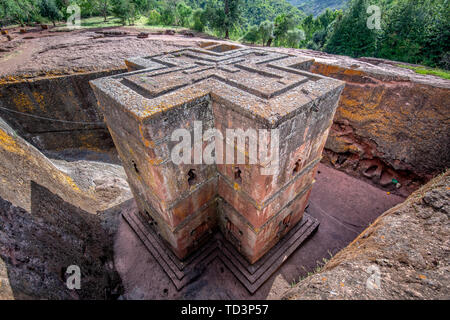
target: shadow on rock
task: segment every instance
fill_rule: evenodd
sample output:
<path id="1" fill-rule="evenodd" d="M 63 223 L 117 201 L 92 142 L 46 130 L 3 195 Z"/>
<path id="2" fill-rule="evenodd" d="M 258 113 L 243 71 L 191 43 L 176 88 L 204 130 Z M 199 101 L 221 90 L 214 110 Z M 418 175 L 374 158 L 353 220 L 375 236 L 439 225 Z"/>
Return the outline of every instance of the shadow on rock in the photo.
<path id="1" fill-rule="evenodd" d="M 114 267 L 112 245 L 113 238 L 116 228 L 113 223 L 117 223 L 116 213 L 120 212 L 120 205 L 97 215 L 90 214 L 68 203 L 42 186 L 32 181 L 31 186 L 31 213 L 0 198 L 0 274 L 0 299 L 115 299 L 121 295 L 123 290 L 120 278 Z M 72 275 L 66 273 L 67 268 L 72 265 L 79 266 L 81 273 L 81 288 L 77 290 L 69 290 L 66 284 L 67 279 Z"/>

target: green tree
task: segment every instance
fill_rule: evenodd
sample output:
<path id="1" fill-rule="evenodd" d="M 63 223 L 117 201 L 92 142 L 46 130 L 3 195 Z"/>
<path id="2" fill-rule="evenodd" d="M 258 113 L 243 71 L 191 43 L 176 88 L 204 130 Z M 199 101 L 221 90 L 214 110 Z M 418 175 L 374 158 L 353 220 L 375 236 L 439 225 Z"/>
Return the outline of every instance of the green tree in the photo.
<path id="1" fill-rule="evenodd" d="M 278 45 L 280 45 L 285 42 L 287 38 L 287 34 L 288 30 L 292 29 L 295 27 L 296 23 L 294 16 L 290 14 L 281 14 L 276 17 L 274 25 L 275 25 L 274 32 L 274 36 L 276 41 Z"/>
<path id="2" fill-rule="evenodd" d="M 192 8 L 182 1 L 176 4 L 176 9 L 178 24 L 181 26 L 187 26 L 189 22 L 190 17 L 192 13 Z"/>
<path id="3" fill-rule="evenodd" d="M 5 25 L 12 22 L 16 22 L 20 24 L 22 24 L 26 21 L 27 17 L 26 11 L 21 6 L 19 2 L 14 0 L 6 0 L 0 2 L 1 5 L 0 10 L 1 15 L 0 16 L 2 25 Z"/>
<path id="4" fill-rule="evenodd" d="M 193 25 L 193 29 L 197 31 L 202 32 L 204 31 L 207 20 L 207 17 L 204 10 L 200 8 L 198 8 L 194 10 L 192 14 Z"/>
<path id="5" fill-rule="evenodd" d="M 40 13 L 42 17 L 46 17 L 47 18 L 52 22 L 55 27 L 56 25 L 56 21 L 60 21 L 63 17 L 62 13 L 61 13 L 56 4 L 54 0 L 41 0 L 39 4 Z"/>
<path id="6" fill-rule="evenodd" d="M 305 34 L 303 30 L 296 28 L 297 29 L 288 30 L 287 35 L 287 45 L 290 47 L 294 48 L 298 48 L 301 42 L 305 40 Z"/>
<path id="7" fill-rule="evenodd" d="M 373 56 L 376 48 L 378 34 L 376 29 L 368 29 L 367 24 L 368 13 L 367 15 L 367 8 L 369 4 L 368 0 L 352 0 L 349 9 L 344 14 L 342 18 L 337 23 L 324 48 L 326 52 L 347 55 L 355 57 L 363 56 Z"/>
<path id="8" fill-rule="evenodd" d="M 274 21 L 277 16 L 282 13 L 291 14 L 295 19 L 297 25 L 304 18 L 305 14 L 286 0 L 242 0 L 242 17 L 244 21 L 247 25 L 258 25 L 265 20 Z"/>
<path id="9" fill-rule="evenodd" d="M 336 21 L 339 21 L 342 17 L 342 11 L 338 10 L 332 11 L 328 9 L 316 18 L 311 15 L 304 19 L 301 24 L 301 28 L 305 31 L 305 35 L 306 39 L 302 43 L 306 45 L 307 48 L 315 50 L 321 50 L 332 33 L 336 24 Z"/>
<path id="10" fill-rule="evenodd" d="M 167 6 L 166 6 L 161 9 L 161 22 L 162 24 L 167 26 L 171 26 L 175 24 L 176 17 L 175 12 L 171 7 Z"/>
<path id="11" fill-rule="evenodd" d="M 308 42 L 307 47 L 308 49 L 319 50 L 322 48 L 326 41 L 328 33 L 326 29 L 323 29 L 316 31 L 313 35 L 311 40 Z"/>
<path id="12" fill-rule="evenodd" d="M 161 14 L 155 9 L 154 9 L 149 12 L 147 24 L 152 25 L 159 25 L 161 22 Z"/>
<path id="13" fill-rule="evenodd" d="M 41 20 L 40 11 L 39 0 L 2 0 L 0 3 L 0 24 L 5 25 L 11 23 L 17 23 L 23 25 L 26 23 L 36 22 Z"/>
<path id="14" fill-rule="evenodd" d="M 205 3 L 205 13 L 204 13 L 207 18 L 207 26 L 211 29 L 223 34 L 224 33 L 225 15 L 223 8 L 220 7 L 220 2 L 219 4 L 217 0 L 212 0 Z"/>
<path id="15" fill-rule="evenodd" d="M 259 32 L 261 41 L 262 39 L 262 44 L 268 46 L 270 46 L 271 42 L 274 37 L 274 23 L 271 21 L 266 20 L 266 21 L 261 22 L 259 26 Z"/>
<path id="16" fill-rule="evenodd" d="M 260 35 L 258 26 L 250 26 L 242 39 L 246 41 L 254 44 L 255 43 L 259 40 Z"/>
<path id="17" fill-rule="evenodd" d="M 337 15 L 341 14 L 342 11 L 338 10 L 335 10 L 333 11 L 327 8 L 324 12 L 317 17 L 317 21 L 320 22 L 316 25 L 319 25 L 321 29 L 327 29 L 328 26 L 336 19 Z"/>
<path id="18" fill-rule="evenodd" d="M 312 36 L 316 30 L 317 29 L 315 20 L 312 14 L 308 16 L 302 21 L 302 28 L 303 28 L 305 32 L 305 36 L 309 39 L 313 38 L 312 37 Z"/>
<path id="19" fill-rule="evenodd" d="M 245 29 L 253 25 L 260 25 L 264 20 L 274 21 L 277 15 L 284 13 L 292 13 L 296 18 L 297 24 L 306 16 L 300 10 L 285 0 L 240 0 L 240 21 L 235 26 Z M 182 0 L 194 9 L 199 8 L 205 9 L 209 6 L 213 6 L 220 7 L 223 11 L 225 0 Z"/>
<path id="20" fill-rule="evenodd" d="M 82 17 L 98 16 L 102 16 L 106 23 L 108 15 L 112 11 L 112 7 L 111 0 L 57 0 L 57 4 L 59 9 L 65 14 L 67 8 L 70 4 L 75 3 L 80 7 Z"/>

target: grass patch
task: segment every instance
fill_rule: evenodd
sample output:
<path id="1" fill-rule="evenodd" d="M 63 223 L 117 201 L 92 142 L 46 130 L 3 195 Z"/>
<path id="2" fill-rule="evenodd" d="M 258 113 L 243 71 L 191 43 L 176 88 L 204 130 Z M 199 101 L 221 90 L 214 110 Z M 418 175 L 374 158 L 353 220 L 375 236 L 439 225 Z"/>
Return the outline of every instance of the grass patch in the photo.
<path id="1" fill-rule="evenodd" d="M 183 30 L 187 30 L 187 28 L 178 26 L 154 25 L 147 25 L 147 17 L 142 16 L 134 21 L 136 22 L 132 25 L 123 25 L 120 19 L 113 16 L 109 16 L 105 22 L 103 17 L 95 16 L 97 17 L 93 17 L 85 18 L 81 19 L 81 28 L 85 29 L 94 28 L 122 27 L 131 28 L 158 30 L 172 29 L 178 31 Z M 56 32 L 62 32 L 76 30 L 71 27 L 67 27 L 65 23 L 59 23 L 56 27 L 51 29 L 51 31 Z"/>
<path id="2" fill-rule="evenodd" d="M 85 18 L 81 19 L 81 29 L 98 28 L 115 27 L 122 26 L 121 20 L 111 16 L 107 18 L 109 19 L 105 22 L 103 17 L 95 17 Z M 59 23 L 58 22 L 57 27 L 52 28 L 50 31 L 55 32 L 63 32 L 70 31 L 78 29 L 73 27 L 68 27 L 65 22 L 63 23 Z"/>
<path id="3" fill-rule="evenodd" d="M 110 27 L 121 26 L 122 24 L 120 20 L 120 19 L 111 16 L 109 17 L 108 17 L 106 22 L 105 22 L 103 17 L 95 17 L 85 18 L 81 20 L 81 26 L 87 28 L 97 28 Z"/>
<path id="4" fill-rule="evenodd" d="M 313 271 L 309 271 L 303 266 L 300 267 L 306 272 L 308 273 L 303 277 L 299 276 L 298 281 L 293 280 L 290 285 L 292 289 L 294 287 L 302 281 L 307 278 L 323 271 L 324 266 L 329 262 L 332 257 L 333 259 L 333 255 L 328 249 L 327 251 L 330 258 L 322 258 L 322 262 L 316 261 L 316 263 L 317 263 L 315 268 Z"/>
<path id="5" fill-rule="evenodd" d="M 414 71 L 419 74 L 428 75 L 433 75 L 448 80 L 450 80 L 450 72 L 445 70 L 439 69 L 435 69 L 419 66 L 415 66 L 405 65 L 399 64 L 398 67 L 409 69 Z"/>

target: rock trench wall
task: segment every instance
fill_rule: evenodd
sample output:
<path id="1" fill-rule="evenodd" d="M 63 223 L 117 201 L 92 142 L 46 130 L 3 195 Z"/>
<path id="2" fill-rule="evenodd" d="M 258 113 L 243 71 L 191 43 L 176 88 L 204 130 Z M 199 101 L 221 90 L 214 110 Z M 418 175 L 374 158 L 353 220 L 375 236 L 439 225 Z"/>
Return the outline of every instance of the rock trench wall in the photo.
<path id="1" fill-rule="evenodd" d="M 436 175 L 450 167 L 450 105 L 450 82 L 438 78 L 423 76 L 423 79 L 413 79 L 401 73 L 400 68 L 384 64 L 383 68 L 351 59 L 358 64 L 342 63 L 315 62 L 309 71 L 345 81 L 346 85 L 342 94 L 323 156 L 325 163 L 354 176 L 364 179 L 388 191 L 408 195 Z"/>
<path id="2" fill-rule="evenodd" d="M 44 187 L 32 182 L 31 186 L 32 208 L 30 212 L 15 206 L 0 197 L 0 219 L 2 223 L 0 227 L 0 300 L 13 299 L 115 299 L 123 292 L 120 277 L 114 268 L 112 246 L 112 238 L 102 227 L 102 219 L 68 203 Z M 67 278 L 66 269 L 72 265 L 80 266 L 81 275 L 81 288 L 77 290 L 69 290 L 66 284 Z"/>
<path id="3" fill-rule="evenodd" d="M 114 273 L 108 265 L 111 255 L 105 248 L 110 247 L 109 239 L 100 228 L 101 221 L 95 216 L 88 216 L 86 212 L 95 212 L 99 204 L 67 175 L 59 171 L 40 153 L 17 136 L 21 135 L 41 150 L 69 148 L 107 149 L 113 145 L 88 83 L 89 80 L 125 71 L 119 69 L 100 72 L 48 76 L 40 78 L 0 79 L 0 107 L 44 117 L 68 121 L 101 123 L 89 126 L 63 122 L 52 122 L 11 113 L 0 109 L 0 113 L 14 128 L 16 132 L 0 121 L 0 177 L 1 181 L 0 196 L 15 205 L 0 199 L 1 220 L 7 223 L 0 225 L 0 298 L 47 298 L 50 291 L 55 298 L 105 298 L 104 289 L 110 297 L 119 291 Z M 433 85 L 431 80 L 415 82 L 389 72 L 381 74 L 355 70 L 356 66 L 315 62 L 310 71 L 343 80 L 346 84 L 324 155 L 325 162 L 350 174 L 370 181 L 388 190 L 409 193 L 434 175 L 449 166 L 449 122 L 448 113 L 449 85 Z M 432 192 L 413 208 L 409 204 L 384 218 L 399 229 L 386 228 L 377 238 L 368 233 L 359 239 L 370 238 L 378 247 L 397 248 L 394 256 L 384 253 L 378 256 L 367 247 L 368 261 L 377 263 L 382 273 L 388 275 L 390 266 L 407 268 L 408 281 L 416 286 L 412 289 L 397 287 L 404 297 L 448 297 L 448 281 L 441 272 L 449 263 L 443 256 L 444 265 L 432 257 L 440 257 L 438 242 L 447 239 L 438 237 L 449 233 L 442 223 L 446 208 L 439 202 L 448 198 L 448 173 L 445 186 Z M 83 255 L 93 262 L 87 270 L 86 287 L 89 291 L 74 294 L 66 290 L 62 270 L 69 264 L 85 264 Z M 403 226 L 414 227 L 408 219 L 414 222 L 419 216 L 418 225 L 423 224 L 427 237 L 436 227 L 438 238 L 430 238 L 431 249 L 415 249 L 399 240 L 398 236 L 406 234 Z M 353 280 L 345 281 L 342 287 L 340 272 L 345 276 L 345 266 L 352 266 L 355 262 L 347 260 L 336 268 L 336 276 L 319 276 L 310 281 L 313 287 L 330 283 L 343 292 L 339 297 L 362 297 L 358 291 L 347 289 Z M 70 255 L 59 255 L 54 264 L 48 265 L 40 258 L 53 254 L 45 249 L 46 243 L 52 245 L 58 244 L 58 252 L 70 251 Z M 368 276 L 363 265 L 355 269 L 361 274 L 361 291 Z M 329 289 L 319 293 L 320 297 L 335 297 L 339 290 Z M 59 210 L 45 208 L 45 204 L 35 199 L 49 199 Z M 392 182 L 395 177 L 404 186 L 398 191 Z M 41 288 L 39 279 L 44 275 L 48 282 Z M 307 290 L 300 298 L 318 293 Z M 418 208 L 421 213 L 414 217 L 412 209 Z M 393 275 L 402 281 L 401 272 Z M 403 213 L 406 220 L 396 221 Z M 353 246 L 345 252 L 353 255 Z M 101 249 L 96 241 L 105 245 Z M 439 279 L 447 281 L 445 287 Z M 332 270 L 339 260 L 334 260 Z M 70 197 L 72 204 L 66 202 Z"/>
<path id="4" fill-rule="evenodd" d="M 339 252 L 317 273 L 308 277 L 284 294 L 282 298 L 294 300 L 313 299 L 441 299 L 448 300 L 450 296 L 449 256 L 448 251 L 449 246 L 450 184 L 450 169 L 410 195 L 406 201 L 387 211 L 353 241 L 350 245 Z"/>
<path id="5" fill-rule="evenodd" d="M 399 68 L 388 61 L 357 60 L 343 57 L 304 52 L 317 59 L 309 71 L 345 81 L 346 83 L 323 156 L 324 163 L 369 182 L 388 191 L 406 196 L 450 166 L 450 121 L 449 117 L 450 82 L 431 76 L 416 75 L 412 71 Z M 6 111 L 0 109 L 0 114 L 19 134 L 41 150 L 78 149 L 107 150 L 113 147 L 113 142 L 105 126 L 92 91 L 88 84 L 89 80 L 126 71 L 119 67 L 103 71 L 65 75 L 50 75 L 37 78 L 22 78 L 6 77 L 0 79 L 0 107 L 39 116 L 66 121 L 95 123 L 90 124 L 49 121 Z"/>
<path id="6" fill-rule="evenodd" d="M 76 170 L 70 170 L 71 162 L 65 164 L 65 171 L 77 171 L 72 177 L 64 172 L 37 149 L 20 137 L 0 118 L 0 295 L 0 299 L 107 299 L 117 297 L 122 292 L 120 278 L 114 269 L 112 244 L 121 204 L 131 197 L 122 167 L 109 164 L 90 164 L 86 161 L 74 165 Z M 78 265 L 81 269 L 81 290 L 68 290 L 65 282 L 66 278 L 65 271 L 69 265 Z M 86 167 L 93 166 L 89 171 Z M 92 177 L 92 183 L 87 177 Z"/>
<path id="7" fill-rule="evenodd" d="M 113 147 L 113 142 L 103 121 L 103 116 L 97 107 L 97 103 L 92 90 L 89 85 L 89 81 L 95 79 L 123 72 L 126 69 L 117 69 L 97 72 L 78 73 L 67 75 L 52 75 L 34 78 L 27 78 L 23 76 L 19 78 L 9 77 L 0 79 L 0 116 L 12 126 L 18 134 L 41 150 L 74 149 L 78 148 L 94 150 L 106 150 Z"/>
<path id="8" fill-rule="evenodd" d="M 73 178 L 61 170 L 33 146 L 20 137 L 0 118 L 0 280 L 0 299 L 107 299 L 117 297 L 121 291 L 120 279 L 114 268 L 112 246 L 114 231 L 109 225 L 118 225 L 112 221 L 119 216 L 116 211 L 117 203 L 130 198 L 129 191 L 115 190 L 110 186 L 113 180 L 117 189 L 125 174 L 113 165 L 107 165 L 89 175 L 94 177 L 95 184 L 91 186 L 78 184 Z M 65 282 L 66 278 L 65 271 L 69 265 L 78 265 L 81 269 L 81 290 L 68 290 Z M 107 197 L 114 191 L 114 200 Z M 103 172 L 104 177 L 98 176 L 98 171 Z"/>

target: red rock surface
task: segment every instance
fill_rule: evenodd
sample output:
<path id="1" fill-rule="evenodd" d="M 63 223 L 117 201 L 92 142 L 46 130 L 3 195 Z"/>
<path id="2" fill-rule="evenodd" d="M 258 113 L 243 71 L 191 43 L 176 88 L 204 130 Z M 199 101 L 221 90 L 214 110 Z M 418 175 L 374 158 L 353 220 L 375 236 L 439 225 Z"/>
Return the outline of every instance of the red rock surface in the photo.
<path id="1" fill-rule="evenodd" d="M 310 199 L 310 205 L 307 212 L 317 218 L 321 223 L 316 233 L 294 253 L 272 277 L 252 296 L 245 288 L 221 262 L 211 263 L 204 274 L 195 281 L 178 292 L 155 259 L 148 251 L 126 222 L 121 220 L 115 243 L 115 265 L 122 279 L 125 289 L 124 299 L 273 299 L 277 299 L 302 277 L 319 266 L 323 265 L 323 259 L 328 259 L 350 243 L 356 236 L 366 228 L 380 215 L 386 210 L 403 201 L 401 197 L 390 195 L 364 182 L 321 164 L 319 170 L 316 183 L 313 188 Z"/>
<path id="2" fill-rule="evenodd" d="M 437 174 L 442 172 L 450 166 L 450 125 L 448 100 L 450 102 L 450 81 L 435 76 L 418 74 L 411 70 L 398 67 L 401 62 L 370 58 L 355 59 L 306 50 L 299 50 L 305 55 L 316 60 L 309 71 L 345 81 L 346 86 L 343 92 L 326 147 L 324 162 L 351 175 L 361 178 L 388 191 L 406 196 Z M 276 49 L 283 52 L 291 52 L 293 49 Z"/>
<path id="3" fill-rule="evenodd" d="M 448 253 L 450 234 L 449 220 L 450 210 L 450 170 L 434 179 L 414 193 L 404 202 L 389 210 L 380 217 L 348 246 L 331 259 L 319 272 L 305 279 L 282 296 L 286 299 L 405 299 L 449 300 L 450 294 L 449 257 Z"/>

